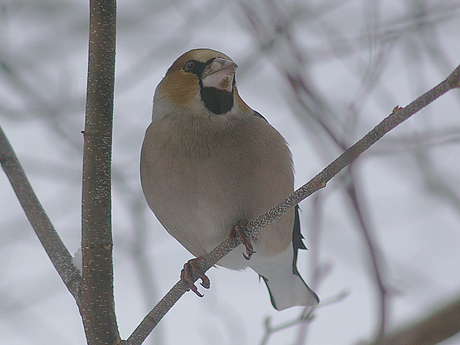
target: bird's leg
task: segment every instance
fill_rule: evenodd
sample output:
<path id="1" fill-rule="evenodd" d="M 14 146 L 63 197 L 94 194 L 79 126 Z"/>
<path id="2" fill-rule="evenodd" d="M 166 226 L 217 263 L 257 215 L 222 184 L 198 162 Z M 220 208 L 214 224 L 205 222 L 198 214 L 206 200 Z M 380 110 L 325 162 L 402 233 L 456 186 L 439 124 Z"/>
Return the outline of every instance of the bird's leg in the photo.
<path id="1" fill-rule="evenodd" d="M 245 246 L 246 250 L 246 254 L 244 253 L 243 252 L 243 256 L 246 260 L 250 260 L 250 259 L 255 252 L 252 245 L 251 240 L 248 236 L 244 234 L 244 230 L 246 227 L 248 222 L 245 220 L 241 220 L 235 225 L 233 227 L 230 234 L 230 237 L 239 237 L 241 241 L 241 243 Z"/>
<path id="2" fill-rule="evenodd" d="M 203 257 L 201 256 L 194 259 L 189 260 L 184 266 L 181 272 L 181 279 L 184 284 L 187 288 L 187 291 L 192 290 L 198 297 L 203 297 L 203 294 L 200 293 L 194 283 L 193 276 L 198 276 L 201 280 L 201 284 L 204 288 L 209 289 L 210 287 L 210 281 L 208 277 L 202 272 L 197 268 L 196 263 L 200 261 Z"/>

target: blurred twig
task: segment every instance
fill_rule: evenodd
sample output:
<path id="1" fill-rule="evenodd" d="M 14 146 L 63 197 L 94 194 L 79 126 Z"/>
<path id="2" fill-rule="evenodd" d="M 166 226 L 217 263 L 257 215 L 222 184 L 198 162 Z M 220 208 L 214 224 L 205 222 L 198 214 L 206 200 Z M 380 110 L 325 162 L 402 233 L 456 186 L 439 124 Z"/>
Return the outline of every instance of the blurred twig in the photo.
<path id="1" fill-rule="evenodd" d="M 365 203 L 360 202 L 360 197 L 359 190 L 354 182 L 355 178 L 354 165 L 350 164 L 348 171 L 351 182 L 347 186 L 347 193 L 357 217 L 360 229 L 368 251 L 373 275 L 373 279 L 378 295 L 378 318 L 376 336 L 377 341 L 382 338 L 385 332 L 388 306 L 387 291 L 382 272 L 381 265 L 381 256 L 377 247 L 376 242 L 373 237 L 367 220 L 365 216 L 368 213 L 363 210 Z"/>
<path id="2" fill-rule="evenodd" d="M 266 317 L 264 324 L 265 332 L 260 345 L 267 345 L 271 335 L 276 332 L 280 331 L 299 324 L 303 326 L 309 325 L 315 316 L 314 311 L 318 308 L 333 304 L 343 300 L 348 296 L 348 291 L 342 291 L 336 295 L 326 300 L 323 300 L 320 305 L 313 307 L 306 307 L 300 315 L 292 320 L 287 322 L 285 322 L 276 326 L 271 326 L 271 317 Z M 304 339 L 299 338 L 296 343 L 300 345 L 304 343 Z"/>
<path id="3" fill-rule="evenodd" d="M 391 345 L 433 345 L 447 339 L 460 332 L 460 298 L 458 298 L 445 307 L 430 314 L 422 320 L 400 330 L 386 336 L 380 344 Z"/>
<path id="4" fill-rule="evenodd" d="M 310 310 L 304 315 L 292 320 L 276 326 L 271 326 L 271 318 L 269 317 L 266 318 L 264 324 L 265 331 L 264 336 L 260 344 L 260 345 L 264 345 L 268 344 L 270 336 L 274 333 L 285 329 L 291 327 L 300 323 L 310 323 L 313 317 L 313 312 L 314 308 L 309 308 Z"/>

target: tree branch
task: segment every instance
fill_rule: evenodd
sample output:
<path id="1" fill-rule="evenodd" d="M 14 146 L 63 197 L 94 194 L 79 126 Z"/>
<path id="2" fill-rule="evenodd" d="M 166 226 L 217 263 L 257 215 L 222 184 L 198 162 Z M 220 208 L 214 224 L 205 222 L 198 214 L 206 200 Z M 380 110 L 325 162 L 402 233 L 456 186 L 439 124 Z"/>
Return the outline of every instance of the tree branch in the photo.
<path id="1" fill-rule="evenodd" d="M 421 345 L 433 345 L 438 343 L 451 337 L 460 331 L 460 297 L 443 308 L 432 313 L 422 320 L 403 329 L 388 335 L 378 344 L 393 345 L 410 345 L 414 344 Z"/>
<path id="2" fill-rule="evenodd" d="M 254 238 L 260 230 L 278 219 L 290 209 L 319 189 L 324 188 L 331 179 L 387 133 L 445 93 L 460 86 L 460 66 L 458 66 L 447 79 L 411 103 L 406 108 L 395 107 L 392 113 L 381 122 L 362 138 L 342 154 L 312 179 L 280 203 L 264 214 L 249 222 L 245 232 Z M 186 291 L 186 288 L 180 280 L 174 286 L 142 321 L 125 343 L 132 345 L 137 345 L 141 344 L 166 313 Z M 225 240 L 218 246 L 197 263 L 197 268 L 205 272 L 232 250 L 240 243 L 238 238 Z M 195 282 L 199 277 L 192 277 Z"/>
<path id="3" fill-rule="evenodd" d="M 81 305 L 80 311 L 83 321 L 87 340 L 89 345 L 114 344 L 120 341 L 115 314 L 113 290 L 113 269 L 112 252 L 113 246 L 111 216 L 111 168 L 114 82 L 115 62 L 116 0 L 90 0 L 90 25 L 86 115 L 84 138 L 82 209 L 82 266 Z"/>
<path id="4" fill-rule="evenodd" d="M 56 270 L 66 286 L 79 305 L 79 292 L 81 280 L 81 276 L 78 270 L 72 263 L 72 257 L 63 243 L 34 192 L 16 155 L 1 127 L 0 128 L 0 161 L 5 172 L 29 221 Z"/>

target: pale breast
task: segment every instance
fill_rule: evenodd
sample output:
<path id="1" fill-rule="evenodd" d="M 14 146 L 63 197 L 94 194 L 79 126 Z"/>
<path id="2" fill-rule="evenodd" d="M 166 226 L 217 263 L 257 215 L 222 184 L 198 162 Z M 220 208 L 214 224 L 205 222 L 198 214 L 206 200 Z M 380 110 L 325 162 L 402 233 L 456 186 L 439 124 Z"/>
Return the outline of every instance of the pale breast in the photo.
<path id="1" fill-rule="evenodd" d="M 293 178 L 291 156 L 284 140 L 279 133 L 261 118 L 254 116 L 250 118 L 222 115 L 204 119 L 200 117 L 189 122 L 179 118 L 163 118 L 154 122 L 147 130 L 141 156 L 141 178 L 143 187 L 149 206 L 166 229 L 195 256 L 203 255 L 211 250 L 228 236 L 232 226 L 242 219 L 251 219 L 258 216 L 279 202 L 293 190 Z M 282 251 L 289 245 L 292 234 L 293 215 L 290 215 L 261 232 L 257 246 L 262 253 L 268 254 Z M 265 240 L 270 237 L 278 239 L 274 242 Z"/>

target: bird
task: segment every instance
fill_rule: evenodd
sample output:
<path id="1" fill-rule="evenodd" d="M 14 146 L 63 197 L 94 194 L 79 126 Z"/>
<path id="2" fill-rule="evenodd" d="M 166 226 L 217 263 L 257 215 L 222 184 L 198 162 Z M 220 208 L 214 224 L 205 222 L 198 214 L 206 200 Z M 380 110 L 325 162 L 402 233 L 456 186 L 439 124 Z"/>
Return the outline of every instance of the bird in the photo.
<path id="1" fill-rule="evenodd" d="M 244 232 L 247 221 L 263 214 L 293 192 L 294 176 L 292 156 L 286 140 L 262 115 L 248 106 L 239 95 L 235 78 L 237 64 L 228 56 L 216 50 L 201 48 L 188 51 L 175 60 L 155 90 L 153 104 L 152 121 L 146 131 L 141 151 L 140 172 L 142 189 L 148 205 L 164 228 L 195 257 L 184 266 L 181 277 L 188 290 L 193 290 L 198 296 L 203 297 L 190 278 L 189 270 L 196 270 L 196 262 L 230 236 L 239 236 L 242 243 L 216 264 L 234 270 L 242 270 L 248 267 L 255 271 L 266 284 L 273 307 L 278 311 L 295 306 L 314 306 L 320 302 L 315 292 L 305 283 L 297 269 L 297 254 L 299 249 L 306 249 L 300 230 L 299 210 L 296 206 L 272 224 L 260 230 L 255 239 L 247 237 Z M 209 279 L 201 273 L 203 287 L 209 288 Z"/>

